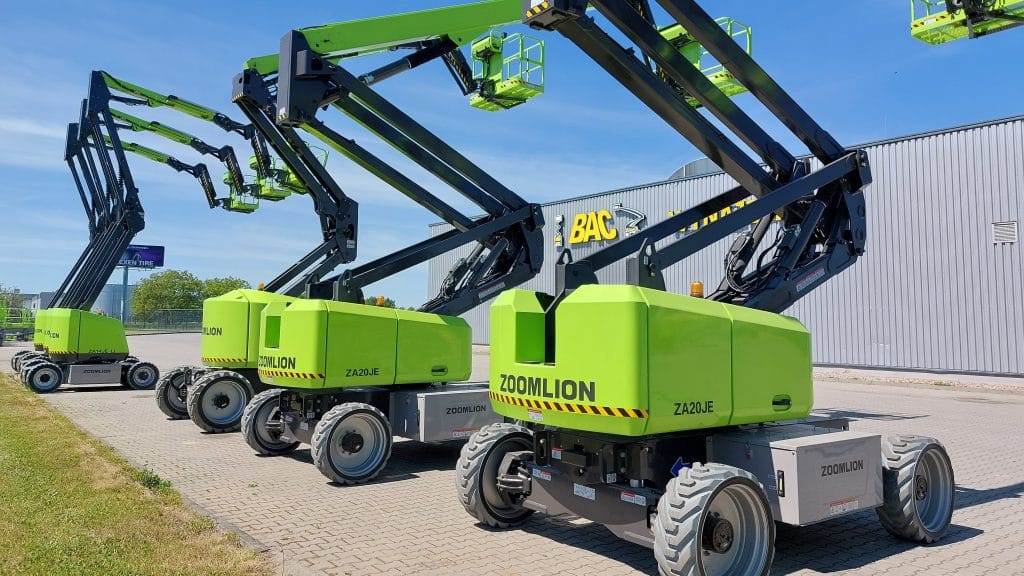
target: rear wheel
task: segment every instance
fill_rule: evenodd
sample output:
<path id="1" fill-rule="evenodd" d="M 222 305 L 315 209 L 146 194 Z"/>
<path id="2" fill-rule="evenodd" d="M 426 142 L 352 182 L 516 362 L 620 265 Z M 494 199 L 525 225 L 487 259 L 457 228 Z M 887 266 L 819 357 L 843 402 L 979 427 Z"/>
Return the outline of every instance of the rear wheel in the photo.
<path id="1" fill-rule="evenodd" d="M 941 538 L 949 528 L 954 505 L 955 489 L 954 475 L 950 459 L 943 445 L 933 438 L 910 436 L 895 436 L 887 439 L 883 444 L 883 505 L 875 509 L 881 523 L 891 534 L 903 539 L 923 543 L 931 543 Z"/>
<path id="2" fill-rule="evenodd" d="M 185 366 L 175 368 L 163 375 L 157 384 L 155 394 L 158 407 L 168 418 L 175 420 L 188 418 L 187 405 L 187 381 L 190 368 Z"/>
<path id="3" fill-rule="evenodd" d="M 244 410 L 241 423 L 241 429 L 246 442 L 257 453 L 265 455 L 282 455 L 292 452 L 299 446 L 299 442 L 281 441 L 281 435 L 284 430 L 284 425 L 281 419 L 280 402 L 281 389 L 270 389 L 262 392 L 253 397 Z"/>
<path id="4" fill-rule="evenodd" d="M 10 364 L 14 372 L 19 372 L 20 364 L 21 361 L 33 355 L 37 354 L 36 352 L 29 350 L 18 351 L 11 359 Z"/>
<path id="5" fill-rule="evenodd" d="M 136 362 L 129 367 L 125 376 L 125 384 L 130 388 L 134 390 L 148 390 L 153 389 L 159 379 L 159 372 L 156 366 L 148 362 Z"/>
<path id="6" fill-rule="evenodd" d="M 312 439 L 312 454 L 315 466 L 326 476 L 337 483 L 352 485 L 366 482 L 376 477 L 386 464 L 391 454 L 392 434 L 390 423 L 380 410 L 368 404 L 351 402 L 338 405 L 327 412 L 316 426 Z"/>
<path id="7" fill-rule="evenodd" d="M 218 370 L 206 373 L 195 381 L 188 389 L 188 412 L 193 422 L 207 432 L 216 433 L 230 432 L 239 430 L 242 417 L 245 407 L 253 395 L 252 386 L 244 376 L 229 370 Z"/>
<path id="8" fill-rule="evenodd" d="M 61 384 L 63 380 L 63 373 L 61 369 L 57 364 L 47 361 L 43 361 L 30 366 L 26 372 L 25 383 L 31 390 L 39 394 L 49 393 L 55 391 Z"/>
<path id="9" fill-rule="evenodd" d="M 773 560 L 775 528 L 769 505 L 761 487 L 753 475 L 742 469 L 715 463 L 697 464 L 690 468 L 683 468 L 677 477 L 672 478 L 658 504 L 653 530 L 655 538 L 654 554 L 661 574 L 673 576 L 691 576 L 768 575 Z"/>
<path id="10" fill-rule="evenodd" d="M 459 499 L 468 513 L 480 521 L 493 527 L 507 528 L 526 519 L 532 512 L 513 501 L 509 494 L 498 489 L 497 481 L 502 461 L 507 453 L 533 450 L 533 439 L 529 430 L 520 425 L 508 423 L 499 423 L 485 426 L 471 436 L 468 442 L 462 447 L 456 470 L 456 487 Z"/>

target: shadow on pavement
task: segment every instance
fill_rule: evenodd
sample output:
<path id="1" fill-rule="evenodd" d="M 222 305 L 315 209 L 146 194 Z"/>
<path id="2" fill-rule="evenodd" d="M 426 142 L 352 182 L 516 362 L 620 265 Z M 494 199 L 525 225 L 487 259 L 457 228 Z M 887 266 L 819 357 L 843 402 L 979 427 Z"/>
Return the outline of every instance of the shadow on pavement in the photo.
<path id="1" fill-rule="evenodd" d="M 1024 481 L 1014 484 L 1002 487 L 986 489 L 976 489 L 963 487 L 958 485 L 956 488 L 956 508 L 960 509 L 1006 499 L 1017 499 L 1024 495 Z"/>
<path id="2" fill-rule="evenodd" d="M 923 545 L 894 538 L 876 521 L 874 511 L 862 513 L 806 527 L 797 527 L 777 524 L 776 553 L 772 573 L 777 576 L 795 573 L 810 567 L 821 573 L 830 573 L 866 567 L 877 561 L 897 555 Z M 929 548 L 941 548 L 979 536 L 984 532 L 976 528 L 953 524 L 940 542 L 925 546 Z"/>
<path id="3" fill-rule="evenodd" d="M 889 534 L 878 524 L 873 511 L 866 512 L 806 527 L 799 527 L 777 524 L 775 557 L 771 574 L 778 576 L 792 574 L 810 568 L 822 573 L 830 573 L 866 567 L 877 561 L 906 552 L 921 545 L 897 539 Z M 649 549 L 617 538 L 601 525 L 569 516 L 553 517 L 535 515 L 519 526 L 514 528 L 617 561 L 643 574 L 657 574 L 657 566 L 652 553 Z M 941 548 L 979 536 L 984 532 L 976 528 L 953 524 L 942 540 L 926 547 Z M 496 532 L 502 531 L 478 522 L 477 527 L 483 531 Z"/>
<path id="4" fill-rule="evenodd" d="M 370 482 L 376 484 L 402 481 L 418 477 L 420 473 L 431 471 L 449 471 L 455 468 L 463 442 L 451 442 L 436 444 L 428 444 L 410 441 L 394 442 L 389 461 L 378 477 Z M 294 460 L 309 465 L 313 465 L 311 450 L 306 446 L 286 456 L 276 456 Z M 335 486 L 345 486 L 334 482 L 327 482 Z M 274 456 L 258 456 L 272 458 Z"/>
<path id="5" fill-rule="evenodd" d="M 889 414 L 849 410 L 827 409 L 816 409 L 813 410 L 813 414 L 825 416 L 832 418 L 847 418 L 853 420 L 901 421 L 922 418 L 929 416 L 924 414 Z"/>

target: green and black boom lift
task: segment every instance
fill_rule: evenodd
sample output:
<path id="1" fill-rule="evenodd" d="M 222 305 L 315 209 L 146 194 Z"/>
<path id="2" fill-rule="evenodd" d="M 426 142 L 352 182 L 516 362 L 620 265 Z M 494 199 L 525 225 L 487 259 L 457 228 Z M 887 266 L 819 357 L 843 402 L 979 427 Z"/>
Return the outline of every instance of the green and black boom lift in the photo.
<path id="1" fill-rule="evenodd" d="M 530 279 L 539 272 L 543 253 L 540 208 L 515 194 L 376 92 L 368 79 L 392 76 L 381 71 L 359 77 L 312 48 L 308 35 L 296 30 L 283 38 L 273 116 L 258 116 L 267 106 L 250 106 L 247 114 L 273 147 L 299 148 L 296 129 L 310 133 L 451 225 L 452 230 L 307 286 L 304 299 L 269 304 L 263 311 L 259 350 L 260 381 L 272 387 L 256 396 L 246 409 L 241 426 L 247 441 L 260 454 L 284 454 L 304 443 L 312 444 L 314 463 L 329 479 L 350 484 L 371 480 L 384 467 L 390 454 L 393 434 L 421 441 L 459 440 L 497 417 L 488 409 L 486 386 L 448 383 L 464 380 L 470 375 L 472 353 L 470 328 L 458 315 L 510 287 Z M 472 246 L 470 253 L 453 267 L 441 293 L 414 312 L 363 305 L 363 287 L 462 246 Z M 475 218 L 468 217 L 317 117 L 320 108 L 340 111 L 464 196 L 486 215 Z M 407 57 L 382 69 L 399 71 L 435 59 L 450 61 L 460 44 L 427 42 Z M 236 101 L 243 106 L 254 96 L 252 80 L 260 77 L 250 70 L 236 85 Z"/>
<path id="2" fill-rule="evenodd" d="M 864 191 L 872 178 L 865 151 L 845 149 L 819 125 L 692 0 L 658 0 L 657 4 L 720 62 L 811 151 L 813 159 L 799 159 L 784 148 L 674 50 L 658 30 L 646 0 L 591 0 L 602 22 L 588 15 L 584 0 L 526 0 L 522 9 L 527 25 L 560 33 L 729 174 L 737 186 L 576 262 L 564 251 L 556 267 L 556 293 L 506 290 L 491 307 L 490 400 L 495 411 L 511 421 L 481 428 L 462 449 L 457 468 L 458 499 L 473 517 L 493 527 L 510 527 L 533 513 L 572 514 L 603 524 L 619 537 L 652 548 L 662 575 L 768 575 L 774 554 L 775 522 L 803 526 L 873 507 L 891 534 L 924 544 L 941 538 L 950 524 L 954 495 L 953 470 L 943 444 L 930 438 L 852 432 L 844 419 L 809 418 L 813 400 L 810 335 L 800 322 L 779 313 L 855 262 L 864 253 L 867 232 Z M 738 232 L 726 254 L 723 282 L 706 299 L 665 292 L 664 269 Z M 676 232 L 751 195 L 757 200 L 677 240 Z M 625 260 L 628 285 L 599 285 L 596 272 Z M 759 157 L 755 160 L 705 116 L 686 104 L 691 97 Z M 601 26 L 608 22 L 615 38 Z"/>
<path id="3" fill-rule="evenodd" d="M 88 311 L 131 240 L 144 226 L 144 215 L 125 152 L 131 152 L 198 178 L 211 208 L 219 206 L 234 212 L 252 212 L 260 198 L 281 199 L 291 194 L 290 174 L 284 169 L 258 173 L 253 183 L 246 182 L 231 146 L 214 147 L 193 136 L 157 122 L 146 121 L 111 107 L 112 102 L 133 106 L 167 107 L 215 124 L 252 142 L 255 158 L 263 157 L 262 164 L 269 165 L 266 149 L 252 127 L 234 121 L 224 115 L 178 97 L 163 95 L 113 77 L 104 71 L 91 73 L 89 94 L 79 122 L 69 126 L 65 157 L 87 214 L 90 237 L 89 244 L 57 292 L 50 307 L 37 313 L 35 324 L 35 351 L 24 351 L 12 358 L 12 367 L 21 374 L 23 381 L 38 392 L 50 392 L 64 382 L 75 384 L 107 384 L 120 382 L 134 388 L 151 388 L 158 380 L 157 368 L 129 356 L 123 325 L 117 319 Z M 219 199 L 205 164 L 190 165 L 148 147 L 120 140 L 121 130 L 148 131 L 222 161 L 227 169 L 224 179 L 229 188 L 229 197 Z"/>

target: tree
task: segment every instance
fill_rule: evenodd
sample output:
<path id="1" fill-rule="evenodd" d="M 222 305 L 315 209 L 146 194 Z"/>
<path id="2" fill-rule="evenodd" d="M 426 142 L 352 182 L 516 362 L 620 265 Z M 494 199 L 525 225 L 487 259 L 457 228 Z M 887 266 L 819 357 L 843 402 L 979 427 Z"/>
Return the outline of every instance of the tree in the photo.
<path id="1" fill-rule="evenodd" d="M 140 282 L 131 299 L 132 314 L 141 320 L 154 311 L 164 309 L 196 309 L 201 307 L 203 298 L 204 288 L 203 282 L 187 271 L 168 270 L 151 275 Z"/>
<path id="2" fill-rule="evenodd" d="M 222 278 L 213 278 L 203 281 L 203 299 L 217 297 L 236 289 L 247 289 L 251 288 L 250 284 L 245 280 L 235 277 L 226 277 Z"/>
<path id="3" fill-rule="evenodd" d="M 0 299 L 6 300 L 8 308 L 18 308 L 23 306 L 24 295 L 21 293 L 20 289 L 6 286 L 0 283 Z"/>

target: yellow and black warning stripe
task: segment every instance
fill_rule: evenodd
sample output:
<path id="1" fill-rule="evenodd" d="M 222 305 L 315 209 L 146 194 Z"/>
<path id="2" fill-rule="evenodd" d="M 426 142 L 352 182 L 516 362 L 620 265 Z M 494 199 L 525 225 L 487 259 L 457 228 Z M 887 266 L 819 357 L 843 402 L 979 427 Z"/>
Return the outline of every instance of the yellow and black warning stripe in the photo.
<path id="1" fill-rule="evenodd" d="M 495 401 L 527 408 L 583 414 L 630 418 L 646 418 L 650 415 L 647 409 L 612 407 L 608 407 L 562 402 L 527 399 L 491 391 L 490 398 Z"/>
<path id="2" fill-rule="evenodd" d="M 530 18 L 539 14 L 550 7 L 550 3 L 548 1 L 544 1 L 539 4 L 526 11 L 525 16 L 526 18 Z"/>
<path id="3" fill-rule="evenodd" d="M 919 20 L 912 23 L 912 28 L 916 28 L 931 24 L 945 20 L 950 19 L 952 16 L 948 12 L 940 14 Z"/>
<path id="4" fill-rule="evenodd" d="M 258 372 L 260 376 L 277 377 L 287 378 L 306 379 L 312 380 L 315 379 L 324 379 L 326 375 L 315 373 L 308 373 L 287 371 L 271 370 L 259 368 Z"/>
<path id="5" fill-rule="evenodd" d="M 245 358 L 235 358 L 213 357 L 206 357 L 202 357 L 202 362 L 209 365 L 230 364 L 243 364 L 248 362 L 249 360 Z"/>

